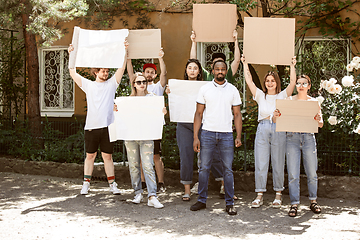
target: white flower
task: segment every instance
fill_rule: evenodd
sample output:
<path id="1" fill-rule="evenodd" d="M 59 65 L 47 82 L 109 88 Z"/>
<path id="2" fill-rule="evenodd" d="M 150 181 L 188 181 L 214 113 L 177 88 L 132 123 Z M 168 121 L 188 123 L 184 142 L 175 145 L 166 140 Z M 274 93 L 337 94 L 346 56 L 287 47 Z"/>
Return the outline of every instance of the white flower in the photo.
<path id="1" fill-rule="evenodd" d="M 357 129 L 354 130 L 354 132 L 360 134 L 360 123 L 357 128 Z"/>
<path id="2" fill-rule="evenodd" d="M 337 124 L 337 120 L 336 116 L 330 116 L 328 120 L 328 122 L 332 125 L 336 125 Z"/>
<path id="3" fill-rule="evenodd" d="M 341 85 L 337 84 L 334 85 L 335 91 L 335 93 L 340 94 L 342 90 L 342 89 Z"/>
<path id="4" fill-rule="evenodd" d="M 330 78 L 329 81 L 330 83 L 335 84 L 337 83 L 337 80 L 334 78 Z"/>
<path id="5" fill-rule="evenodd" d="M 327 91 L 331 92 L 328 90 L 335 87 L 334 86 L 335 84 L 329 81 L 326 81 L 326 86 L 324 87 Z"/>
<path id="6" fill-rule="evenodd" d="M 358 70 L 360 68 L 360 64 L 357 62 L 353 62 L 353 60 L 350 64 L 352 68 Z"/>
<path id="7" fill-rule="evenodd" d="M 344 76 L 342 79 L 342 85 L 346 87 L 354 86 L 353 81 L 354 81 L 354 77 L 352 76 Z"/>
<path id="8" fill-rule="evenodd" d="M 323 98 L 321 95 L 316 98 L 320 104 L 321 105 L 325 99 L 324 100 L 324 96 Z"/>
<path id="9" fill-rule="evenodd" d="M 352 62 L 360 63 L 360 57 L 356 56 L 352 59 Z"/>
<path id="10" fill-rule="evenodd" d="M 353 70 L 353 66 L 350 64 L 349 63 L 346 67 L 347 71 L 352 72 Z"/>
<path id="11" fill-rule="evenodd" d="M 329 81 L 325 80 L 321 80 L 320 88 L 323 89 L 327 89 L 327 82 Z"/>
<path id="12" fill-rule="evenodd" d="M 334 84 L 333 84 L 327 88 L 327 90 L 330 94 L 334 94 L 337 93 L 336 89 Z"/>

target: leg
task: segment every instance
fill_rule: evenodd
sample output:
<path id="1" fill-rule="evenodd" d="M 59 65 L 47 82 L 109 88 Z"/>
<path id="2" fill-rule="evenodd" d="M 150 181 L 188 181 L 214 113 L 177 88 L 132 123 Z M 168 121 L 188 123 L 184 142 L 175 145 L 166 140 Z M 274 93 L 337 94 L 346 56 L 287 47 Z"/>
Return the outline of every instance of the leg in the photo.
<path id="1" fill-rule="evenodd" d="M 192 183 L 193 173 L 194 152 L 193 147 L 193 124 L 185 123 L 178 123 L 176 133 L 177 144 L 179 148 L 180 160 L 180 183 L 184 184 L 185 190 L 185 196 L 186 194 L 190 195 L 190 184 Z"/>
<path id="2" fill-rule="evenodd" d="M 97 152 L 93 153 L 86 153 L 86 158 L 84 164 L 84 175 L 87 175 L 92 176 L 94 165 L 94 161 L 96 157 L 97 153 Z"/>
<path id="3" fill-rule="evenodd" d="M 132 186 L 135 191 L 135 195 L 139 194 L 137 193 L 142 193 L 143 191 L 141 187 L 140 166 L 140 155 L 139 144 L 135 141 L 125 141 L 125 144 L 127 152 L 129 168 Z"/>
<path id="4" fill-rule="evenodd" d="M 300 202 L 300 162 L 301 158 L 300 141 L 300 134 L 298 133 L 292 133 L 288 132 L 290 133 L 286 133 L 286 155 L 287 167 L 288 177 L 289 193 L 291 204 L 292 205 L 298 205 Z"/>
<path id="5" fill-rule="evenodd" d="M 270 121 L 264 120 L 259 123 L 256 134 L 254 151 L 255 157 L 255 191 L 261 193 L 266 192 L 267 175 L 269 163 L 270 153 L 270 140 L 269 142 L 270 134 L 270 128 L 271 130 Z"/>
<path id="6" fill-rule="evenodd" d="M 200 155 L 201 161 L 199 175 L 199 181 L 198 194 L 199 192 L 198 202 L 204 203 L 205 204 L 207 199 L 208 191 L 208 183 L 209 175 L 213 157 L 213 153 L 216 146 L 216 142 L 215 133 L 213 132 L 202 130 L 201 135 L 201 143 L 200 150 L 201 148 Z"/>
<path id="7" fill-rule="evenodd" d="M 233 200 L 234 192 L 234 181 L 232 167 L 233 160 L 234 154 L 234 143 L 233 136 L 232 132 L 228 133 L 218 133 L 220 137 L 218 141 L 219 141 L 218 146 L 220 150 L 220 158 L 222 162 L 223 176 L 224 180 L 225 196 L 226 206 L 230 206 L 234 205 L 234 198 Z"/>
<path id="8" fill-rule="evenodd" d="M 139 141 L 140 147 L 140 152 L 142 165 L 142 169 L 144 173 L 145 180 L 147 185 L 148 193 L 148 197 L 152 196 L 156 196 L 157 185 L 156 184 L 156 180 L 154 168 L 153 155 L 154 144 L 152 140 L 143 141 Z"/>
<path id="9" fill-rule="evenodd" d="M 155 140 L 154 143 L 154 155 L 153 160 L 155 165 L 156 173 L 156 174 L 158 178 L 158 182 L 160 183 L 164 183 L 164 165 L 162 161 L 160 156 L 161 150 L 161 140 Z"/>
<path id="10" fill-rule="evenodd" d="M 114 176 L 114 166 L 112 156 L 112 154 L 110 154 L 102 152 L 102 156 L 104 163 L 105 172 L 108 178 L 112 176 Z M 114 182 L 114 180 L 108 180 L 109 184 L 110 183 Z"/>
<path id="11" fill-rule="evenodd" d="M 309 199 L 311 202 L 311 207 L 310 205 L 311 210 L 315 213 L 319 213 L 321 212 L 321 208 L 317 205 L 317 191 L 318 185 L 317 170 L 318 164 L 317 157 L 316 142 L 314 134 L 304 134 L 303 155 L 303 161 L 305 172 L 307 176 L 307 182 L 309 194 Z"/>

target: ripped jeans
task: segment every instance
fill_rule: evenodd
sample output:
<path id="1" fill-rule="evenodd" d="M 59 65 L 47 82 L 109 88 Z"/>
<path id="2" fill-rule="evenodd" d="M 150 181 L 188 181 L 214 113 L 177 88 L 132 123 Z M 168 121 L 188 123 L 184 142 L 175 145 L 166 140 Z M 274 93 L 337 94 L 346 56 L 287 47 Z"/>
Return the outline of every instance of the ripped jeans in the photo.
<path id="1" fill-rule="evenodd" d="M 302 155 L 304 168 L 307 176 L 307 183 L 309 195 L 309 200 L 317 200 L 317 190 L 318 186 L 317 169 L 318 165 L 316 144 L 315 135 L 312 133 L 300 133 L 286 132 L 286 139 L 287 142 L 286 147 L 286 152 L 287 166 L 289 186 L 289 194 L 292 205 L 300 203 L 300 168 L 301 157 Z"/>
<path id="2" fill-rule="evenodd" d="M 125 145 L 126 147 L 132 186 L 135 191 L 135 194 L 141 193 L 143 192 L 142 188 L 141 181 L 140 160 L 142 164 L 142 168 L 144 175 L 147 187 L 148 193 L 148 197 L 152 196 L 156 196 L 156 192 L 157 188 L 156 181 L 153 158 L 154 152 L 154 140 L 137 140 L 135 141 L 125 141 Z"/>

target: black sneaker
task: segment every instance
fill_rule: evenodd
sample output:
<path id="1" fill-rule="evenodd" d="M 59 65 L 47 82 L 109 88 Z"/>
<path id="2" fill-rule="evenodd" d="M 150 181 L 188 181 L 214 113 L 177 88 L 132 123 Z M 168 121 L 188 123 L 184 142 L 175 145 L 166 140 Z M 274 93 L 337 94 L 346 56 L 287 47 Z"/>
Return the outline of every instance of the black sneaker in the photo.
<path id="1" fill-rule="evenodd" d="M 206 207 L 206 204 L 198 201 L 197 202 L 189 208 L 191 209 L 189 210 L 193 211 L 197 211 L 203 209 L 207 208 Z"/>
<path id="2" fill-rule="evenodd" d="M 236 215 L 237 214 L 237 210 L 235 209 L 233 205 L 227 205 L 225 211 L 226 209 L 226 212 L 230 215 Z"/>
<path id="3" fill-rule="evenodd" d="M 165 192 L 166 190 L 166 188 L 163 182 L 159 183 L 158 182 L 157 189 L 157 193 Z"/>

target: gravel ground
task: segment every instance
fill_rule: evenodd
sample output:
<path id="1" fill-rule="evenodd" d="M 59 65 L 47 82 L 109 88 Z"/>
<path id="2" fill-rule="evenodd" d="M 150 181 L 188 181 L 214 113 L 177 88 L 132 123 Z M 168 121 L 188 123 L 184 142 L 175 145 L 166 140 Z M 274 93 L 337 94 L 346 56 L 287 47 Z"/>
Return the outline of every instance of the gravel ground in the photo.
<path id="1" fill-rule="evenodd" d="M 272 209 L 270 204 L 274 196 L 269 194 L 264 194 L 264 206 L 258 209 L 251 209 L 250 204 L 256 194 L 252 193 L 235 192 L 239 199 L 234 203 L 239 213 L 235 216 L 229 216 L 224 211 L 225 201 L 219 198 L 217 192 L 211 192 L 207 204 L 207 209 L 195 212 L 189 210 L 191 204 L 196 203 L 196 195 L 192 195 L 190 203 L 181 201 L 182 189 L 168 187 L 166 192 L 159 195 L 160 200 L 166 207 L 162 209 L 157 209 L 147 206 L 146 201 L 138 205 L 130 203 L 134 194 L 129 184 L 120 186 L 123 192 L 120 196 L 111 195 L 108 191 L 108 186 L 106 182 L 98 181 L 92 181 L 90 194 L 84 196 L 79 194 L 81 187 L 81 179 L 74 179 L 0 172 L 0 239 L 27 239 L 135 239 L 139 238 L 148 239 L 244 239 L 360 239 L 360 206 L 359 198 L 352 200 L 319 198 L 318 202 L 322 207 L 322 213 L 318 215 L 313 214 L 309 209 L 308 201 L 306 197 L 301 198 L 300 210 L 296 218 L 287 217 L 289 206 L 289 195 L 284 195 L 283 206 L 279 209 Z"/>

